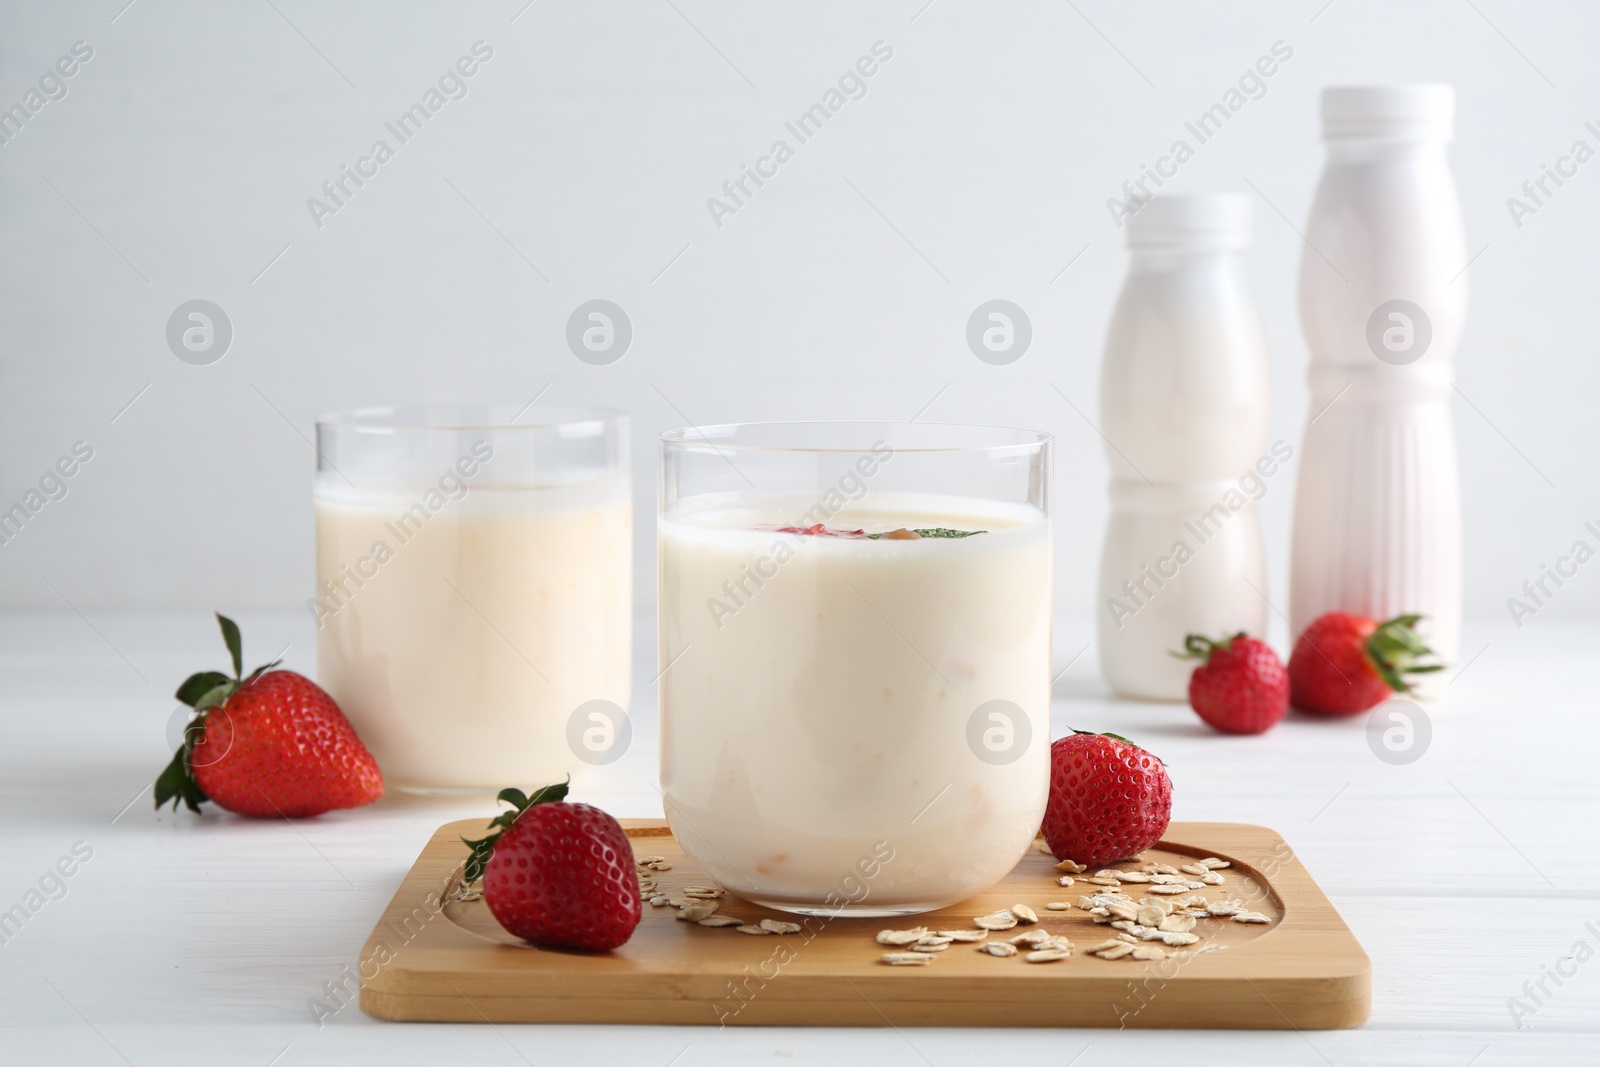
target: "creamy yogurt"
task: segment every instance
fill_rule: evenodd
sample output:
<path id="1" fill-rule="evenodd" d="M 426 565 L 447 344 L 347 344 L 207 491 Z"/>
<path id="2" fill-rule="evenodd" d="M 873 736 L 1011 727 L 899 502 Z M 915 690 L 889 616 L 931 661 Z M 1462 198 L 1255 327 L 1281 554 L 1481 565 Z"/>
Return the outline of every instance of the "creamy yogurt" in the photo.
<path id="1" fill-rule="evenodd" d="M 935 909 L 992 886 L 1014 866 L 1037 833 L 1047 795 L 1052 555 L 1048 520 L 1037 508 L 950 497 L 877 494 L 828 517 L 828 530 L 873 532 L 936 527 L 986 531 L 969 537 L 904 540 L 788 533 L 812 502 L 802 498 L 698 498 L 663 516 L 659 535 L 662 782 L 668 822 L 690 856 L 729 890 L 763 904 L 796 911 L 892 914 Z"/>

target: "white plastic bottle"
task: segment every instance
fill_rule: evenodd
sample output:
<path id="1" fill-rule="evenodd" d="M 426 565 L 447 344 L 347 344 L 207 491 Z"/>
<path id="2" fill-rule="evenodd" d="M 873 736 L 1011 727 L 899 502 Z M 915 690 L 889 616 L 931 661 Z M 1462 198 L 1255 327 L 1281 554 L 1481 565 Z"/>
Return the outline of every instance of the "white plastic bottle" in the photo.
<path id="1" fill-rule="evenodd" d="M 1458 656 L 1461 609 L 1461 523 L 1458 461 L 1450 403 L 1453 358 L 1467 310 L 1467 249 L 1459 202 L 1447 157 L 1455 97 L 1450 85 L 1327 88 L 1321 103 L 1327 162 L 1313 203 L 1301 262 L 1299 299 L 1302 325 L 1311 354 L 1309 419 L 1302 451 L 1293 530 L 1290 619 L 1297 633 L 1326 611 L 1351 611 L 1382 620 L 1413 611 L 1427 616 L 1419 628 L 1445 662 Z"/>
<path id="2" fill-rule="evenodd" d="M 1280 444 L 1276 457 L 1268 448 L 1270 369 L 1264 336 L 1243 268 L 1250 230 L 1251 201 L 1241 194 L 1156 197 L 1128 222 L 1129 272 L 1111 320 L 1103 360 L 1100 402 L 1101 428 L 1112 470 L 1111 513 L 1102 553 L 1097 610 L 1098 643 L 1103 675 L 1119 696 L 1183 701 L 1193 664 L 1173 657 L 1190 632 L 1216 637 L 1240 631 L 1263 635 L 1268 615 L 1265 566 L 1257 503 L 1292 450 Z"/>

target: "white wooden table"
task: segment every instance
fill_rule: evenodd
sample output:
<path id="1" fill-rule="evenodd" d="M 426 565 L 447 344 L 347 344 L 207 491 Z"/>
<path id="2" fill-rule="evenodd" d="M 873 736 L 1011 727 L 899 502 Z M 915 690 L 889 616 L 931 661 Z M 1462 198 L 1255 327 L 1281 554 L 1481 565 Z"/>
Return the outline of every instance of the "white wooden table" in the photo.
<path id="1" fill-rule="evenodd" d="M 374 920 L 431 831 L 442 822 L 490 810 L 482 803 L 390 797 L 376 807 L 292 824 L 153 811 L 148 784 L 167 759 L 172 688 L 191 670 L 222 665 L 222 648 L 208 617 L 67 615 L 0 618 L 0 909 L 38 904 L 0 947 L 0 1063 L 291 1066 L 318 1063 L 620 1063 L 683 1067 L 701 1063 L 964 1064 L 982 1060 L 1061 1065 L 1164 1053 L 1192 1063 L 1509 1065 L 1600 1062 L 1600 938 L 1600 706 L 1593 677 L 1600 627 L 1468 625 L 1466 656 L 1486 649 L 1453 679 L 1443 702 L 1428 707 L 1434 734 L 1425 756 L 1408 766 L 1385 764 L 1370 750 L 1362 721 L 1326 722 L 1295 716 L 1265 737 L 1233 740 L 1209 733 L 1185 707 L 1115 703 L 1106 697 L 1089 650 L 1056 685 L 1055 725 L 1122 731 L 1166 758 L 1176 785 L 1175 818 L 1265 823 L 1280 831 L 1328 892 L 1373 958 L 1373 1016 L 1361 1030 L 1338 1032 L 878 1030 L 435 1026 L 383 1024 L 348 1006 L 318 1026 L 307 1003 L 344 978 Z M 578 782 L 583 795 L 621 816 L 656 816 L 654 690 L 640 684 L 632 751 Z M 289 643 L 288 666 L 312 673 L 311 623 L 304 616 L 241 617 L 251 664 Z M 1547 992 L 1516 1027 L 1508 1001 L 1543 980 Z M 1062 667 L 1088 642 L 1068 625 L 1056 638 Z M 58 883 L 45 876 L 75 847 L 93 854 Z"/>

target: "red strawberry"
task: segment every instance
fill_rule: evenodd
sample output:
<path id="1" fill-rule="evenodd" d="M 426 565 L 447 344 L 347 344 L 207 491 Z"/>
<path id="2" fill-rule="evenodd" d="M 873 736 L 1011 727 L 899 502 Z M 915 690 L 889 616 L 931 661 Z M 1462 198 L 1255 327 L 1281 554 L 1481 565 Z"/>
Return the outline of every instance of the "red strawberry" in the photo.
<path id="1" fill-rule="evenodd" d="M 177 698 L 198 712 L 186 727 L 183 743 L 154 785 L 156 809 L 171 800 L 175 810 L 180 800 L 195 813 L 207 799 L 237 814 L 260 817 L 300 817 L 368 804 L 383 796 L 383 782 L 379 768 L 331 697 L 310 680 L 294 672 L 272 670 L 276 662 L 260 667 L 242 679 L 241 637 L 235 622 L 217 615 L 233 663 L 233 677 L 214 671 L 194 674 L 177 690 Z"/>
<path id="2" fill-rule="evenodd" d="M 530 797 L 514 787 L 500 791 L 499 800 L 513 807 L 490 822 L 498 830 L 481 840 L 463 839 L 472 849 L 464 874 L 468 884 L 482 876 L 484 899 L 495 919 L 511 934 L 542 946 L 606 952 L 625 944 L 640 921 L 642 909 L 632 847 L 621 825 L 607 813 L 588 804 L 564 802 L 566 783 L 541 788 Z"/>
<path id="3" fill-rule="evenodd" d="M 1171 816 L 1171 784 L 1161 760 L 1116 734 L 1098 734 L 1076 731 L 1052 744 L 1051 788 L 1041 831 L 1056 857 L 1073 860 L 1092 868 L 1131 857 L 1156 844 L 1166 829 Z"/>
<path id="4" fill-rule="evenodd" d="M 1237 734 L 1259 734 L 1269 729 L 1285 716 L 1289 703 L 1289 678 L 1281 661 L 1270 646 L 1241 632 L 1216 642 L 1192 633 L 1185 638 L 1185 652 L 1174 655 L 1203 661 L 1191 674 L 1188 690 L 1190 704 L 1204 721 L 1219 731 Z"/>
<path id="5" fill-rule="evenodd" d="M 1442 664 L 1418 664 L 1417 660 L 1434 655 L 1414 629 L 1421 615 L 1402 615 L 1381 624 L 1367 617 L 1333 611 L 1319 617 L 1299 636 L 1288 664 L 1292 705 L 1304 710 L 1331 715 L 1353 715 L 1367 710 L 1387 700 L 1393 692 L 1408 692 L 1412 687 L 1404 676 L 1441 670 Z"/>

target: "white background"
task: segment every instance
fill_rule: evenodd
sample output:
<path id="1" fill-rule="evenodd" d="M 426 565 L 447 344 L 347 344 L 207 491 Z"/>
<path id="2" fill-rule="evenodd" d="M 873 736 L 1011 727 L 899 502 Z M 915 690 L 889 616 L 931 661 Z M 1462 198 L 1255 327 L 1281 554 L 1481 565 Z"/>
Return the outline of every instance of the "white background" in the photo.
<path id="1" fill-rule="evenodd" d="M 1600 163 L 1588 165 L 1518 230 L 1505 200 L 1582 137 L 1600 109 L 1593 55 L 1600 10 L 1579 4 L 1305 2 L 1210 5 L 875 3 L 806 4 L 498 2 L 443 5 L 191 2 L 106 0 L 79 4 L 6 4 L 0 19 L 0 107 L 14 103 L 80 38 L 95 55 L 0 155 L 0 510 L 11 505 L 80 438 L 96 456 L 0 555 L 0 604 L 15 610 L 286 610 L 310 595 L 312 424 L 317 412 L 364 404 L 484 398 L 604 403 L 634 414 L 640 607 L 652 604 L 655 435 L 684 422 L 841 418 L 992 422 L 1046 429 L 1059 435 L 1059 613 L 1087 619 L 1105 509 L 1103 445 L 1095 430 L 1099 349 L 1126 258 L 1105 204 L 1280 39 L 1294 56 L 1181 172 L 1171 189 L 1256 191 L 1256 239 L 1250 264 L 1276 368 L 1273 435 L 1298 446 L 1307 403 L 1294 289 L 1303 224 L 1322 161 L 1315 113 L 1320 88 L 1337 82 L 1447 80 L 1459 90 L 1455 164 L 1472 252 L 1472 303 L 1455 398 L 1465 488 L 1467 614 L 1507 619 L 1505 601 L 1597 520 L 1592 286 Z M 767 147 L 879 39 L 895 51 L 867 86 L 735 216 L 714 225 L 705 201 Z M 428 126 L 318 230 L 305 202 L 367 147 L 480 38 L 495 54 Z M 1033 348 L 1008 368 L 980 364 L 963 341 L 967 315 L 992 297 L 1017 301 L 1033 319 Z M 580 364 L 563 343 L 568 314 L 597 296 L 620 303 L 635 325 L 633 348 L 611 367 Z M 164 343 L 167 316 L 194 297 L 221 304 L 236 332 L 225 359 L 201 368 L 179 362 Z M 1293 464 L 1264 500 L 1275 602 L 1283 599 Z M 1600 574 L 1580 573 L 1538 616 L 1600 617 Z"/>
<path id="2" fill-rule="evenodd" d="M 431 5 L 104 0 L 0 6 L 0 109 L 11 106 L 78 39 L 96 55 L 0 154 L 0 511 L 81 439 L 96 456 L 0 556 L 0 670 L 0 910 L 13 905 L 76 840 L 96 856 L 0 953 L 0 1058 L 92 1064 L 543 1063 L 938 1064 L 1145 1061 L 1470 1067 L 1595 1061 L 1600 963 L 1589 963 L 1528 1021 L 1508 1003 L 1600 930 L 1597 902 L 1594 652 L 1600 633 L 1600 561 L 1517 631 L 1503 602 L 1600 517 L 1595 458 L 1594 260 L 1600 161 L 1589 164 L 1518 230 L 1504 201 L 1600 121 L 1599 8 L 1574 4 L 1301 2 L 1222 5 L 1070 3 L 715 4 L 702 0 Z M 686 422 L 787 418 L 938 419 L 1030 425 L 1060 435 L 1056 736 L 1071 726 L 1121 730 L 1156 747 L 1172 771 L 1177 820 L 1267 822 L 1290 842 L 1373 958 L 1373 1018 L 1357 1032 L 1295 1033 L 387 1026 L 349 1009 L 318 1031 L 306 1005 L 343 971 L 430 833 L 483 804 L 403 798 L 299 823 L 151 810 L 150 779 L 171 754 L 172 684 L 221 659 L 209 609 L 238 613 L 252 664 L 284 646 L 290 668 L 311 672 L 311 427 L 317 412 L 371 403 L 534 397 L 608 404 L 634 412 L 639 572 L 635 747 L 579 781 L 585 796 L 620 816 L 659 816 L 650 632 L 655 433 Z M 1294 290 L 1302 227 L 1321 162 L 1315 103 L 1324 84 L 1367 81 L 1449 80 L 1460 93 L 1455 165 L 1475 264 L 1456 404 L 1465 479 L 1469 662 L 1456 668 L 1417 761 L 1398 765 L 1370 745 L 1367 720 L 1294 715 L 1264 737 L 1220 737 L 1179 707 L 1110 701 L 1086 651 L 1107 471 L 1094 419 L 1099 345 L 1126 262 L 1104 203 L 1280 39 L 1295 55 L 1180 173 L 1177 189 L 1255 189 L 1257 237 L 1250 264 L 1275 362 L 1274 435 L 1297 445 L 1306 405 Z M 470 85 L 319 231 L 304 204 L 480 38 L 496 51 Z M 717 229 L 704 203 L 880 39 L 895 57 L 747 206 Z M 588 367 L 565 349 L 565 321 L 579 303 L 603 296 L 628 309 L 636 340 L 621 363 Z M 1033 319 L 1033 349 L 1008 368 L 980 364 L 963 340 L 970 311 L 992 298 L 1015 300 Z M 211 367 L 181 364 L 164 341 L 173 308 L 196 297 L 220 303 L 236 329 L 232 349 Z M 1263 500 L 1277 601 L 1286 571 L 1292 464 Z"/>

